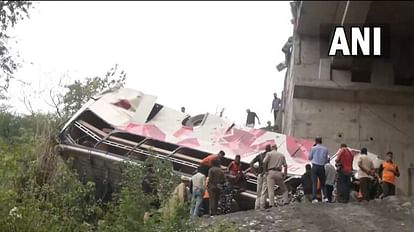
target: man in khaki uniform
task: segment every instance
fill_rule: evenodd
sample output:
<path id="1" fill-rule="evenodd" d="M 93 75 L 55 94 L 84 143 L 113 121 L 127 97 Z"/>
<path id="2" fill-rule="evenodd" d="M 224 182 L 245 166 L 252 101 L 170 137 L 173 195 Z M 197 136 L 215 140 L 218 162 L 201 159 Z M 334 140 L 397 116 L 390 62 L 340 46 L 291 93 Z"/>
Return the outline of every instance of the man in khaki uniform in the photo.
<path id="1" fill-rule="evenodd" d="M 189 188 L 191 179 L 187 177 L 183 176 L 181 178 L 181 182 L 175 189 L 173 193 L 173 197 L 175 197 L 178 201 L 179 203 L 184 204 L 188 202 L 190 197 L 189 196 Z"/>
<path id="2" fill-rule="evenodd" d="M 173 217 L 175 212 L 174 209 L 178 206 L 184 206 L 189 202 L 190 196 L 189 186 L 190 184 L 190 178 L 183 176 L 181 178 L 181 182 L 174 190 L 171 197 L 167 203 L 162 209 L 162 215 L 165 217 Z"/>
<path id="3" fill-rule="evenodd" d="M 281 152 L 277 152 L 277 145 L 272 145 L 272 151 L 268 152 L 265 157 L 263 161 L 264 164 L 267 168 L 267 178 L 268 192 L 270 207 L 274 207 L 274 188 L 276 183 L 280 188 L 283 193 L 282 195 L 283 199 L 283 204 L 288 204 L 288 193 L 287 188 L 284 182 L 284 179 L 287 175 L 287 163 L 285 157 Z M 282 173 L 282 169 L 284 169 L 283 171 Z"/>
<path id="4" fill-rule="evenodd" d="M 271 145 L 267 145 L 264 152 L 263 152 L 259 154 L 251 161 L 250 165 L 251 169 L 253 172 L 257 177 L 257 188 L 255 206 L 255 210 L 262 209 L 264 209 L 266 200 L 267 190 L 267 186 L 266 177 L 265 173 L 266 169 L 263 164 L 263 161 L 266 155 L 266 153 L 271 151 Z M 254 168 L 254 164 L 256 164 L 257 162 L 257 168 Z"/>

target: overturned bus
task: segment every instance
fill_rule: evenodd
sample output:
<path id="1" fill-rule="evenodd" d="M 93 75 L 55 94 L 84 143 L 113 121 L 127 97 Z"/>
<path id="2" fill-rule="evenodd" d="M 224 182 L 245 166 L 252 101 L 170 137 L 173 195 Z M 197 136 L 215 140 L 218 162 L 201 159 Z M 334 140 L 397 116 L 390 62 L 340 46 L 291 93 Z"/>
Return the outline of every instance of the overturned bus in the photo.
<path id="1" fill-rule="evenodd" d="M 160 159 L 166 159 L 171 161 L 175 172 L 187 176 L 191 176 L 197 168 L 201 160 L 210 154 L 223 150 L 227 154 L 221 165 L 226 166 L 233 160 L 236 155 L 241 155 L 242 170 L 248 169 L 250 161 L 258 154 L 264 151 L 266 145 L 277 145 L 279 152 L 284 153 L 288 164 L 288 175 L 292 177 L 303 175 L 307 162 L 308 153 L 314 142 L 268 131 L 240 126 L 213 114 L 208 113 L 192 116 L 168 107 L 156 102 L 157 97 L 132 89 L 124 88 L 104 92 L 90 99 L 64 126 L 58 136 L 59 143 L 57 147 L 61 155 L 65 158 L 73 157 L 73 165 L 82 180 L 92 180 L 96 183 L 98 194 L 105 199 L 109 199 L 112 192 L 116 190 L 121 177 L 120 163 L 127 161 L 140 163 L 149 157 Z M 241 210 L 254 208 L 254 203 L 256 196 L 256 176 L 248 172 L 245 190 L 235 198 Z"/>

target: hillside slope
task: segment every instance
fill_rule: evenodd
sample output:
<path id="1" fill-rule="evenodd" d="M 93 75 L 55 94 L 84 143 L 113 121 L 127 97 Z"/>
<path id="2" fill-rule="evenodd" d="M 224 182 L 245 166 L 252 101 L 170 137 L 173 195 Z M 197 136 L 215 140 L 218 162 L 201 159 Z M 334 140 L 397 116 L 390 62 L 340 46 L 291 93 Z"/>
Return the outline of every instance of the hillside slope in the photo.
<path id="1" fill-rule="evenodd" d="M 321 203 L 317 204 L 305 203 L 296 203 L 283 207 L 258 211 L 249 211 L 239 212 L 232 214 L 208 218 L 204 222 L 206 227 L 219 222 L 224 223 L 230 223 L 235 225 L 242 231 L 306 231 L 310 232 L 325 231 L 362 231 L 413 231 L 414 225 L 414 199 L 391 197 L 385 200 L 378 200 L 360 203 L 357 202 L 345 204 L 335 203 Z"/>

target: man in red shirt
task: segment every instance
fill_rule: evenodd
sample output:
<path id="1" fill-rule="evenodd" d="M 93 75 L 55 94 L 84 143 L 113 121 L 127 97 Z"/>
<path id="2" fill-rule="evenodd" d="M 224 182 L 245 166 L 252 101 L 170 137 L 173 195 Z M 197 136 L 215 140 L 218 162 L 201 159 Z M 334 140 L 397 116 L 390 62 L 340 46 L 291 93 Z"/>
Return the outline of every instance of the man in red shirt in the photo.
<path id="1" fill-rule="evenodd" d="M 338 194 L 338 202 L 342 203 L 346 203 L 349 202 L 350 194 L 351 181 L 351 177 L 353 169 L 353 155 L 350 150 L 349 150 L 345 144 L 341 144 L 340 148 L 336 154 L 337 155 L 336 162 L 337 169 L 338 173 L 337 190 Z"/>

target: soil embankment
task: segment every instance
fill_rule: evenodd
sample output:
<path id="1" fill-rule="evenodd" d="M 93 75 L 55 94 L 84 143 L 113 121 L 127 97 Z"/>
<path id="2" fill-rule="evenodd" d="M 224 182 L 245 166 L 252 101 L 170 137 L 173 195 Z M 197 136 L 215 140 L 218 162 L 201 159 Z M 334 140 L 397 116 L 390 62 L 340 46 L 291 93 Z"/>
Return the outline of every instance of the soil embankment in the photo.
<path id="1" fill-rule="evenodd" d="M 346 204 L 336 203 L 321 203 L 317 204 L 305 203 L 294 203 L 287 206 L 259 211 L 246 211 L 215 217 L 207 218 L 202 222 L 206 226 L 220 222 L 231 223 L 235 225 L 242 231 L 256 232 L 263 231 L 302 231 L 315 232 L 324 231 L 328 232 L 339 231 L 350 231 L 354 232 L 359 231 L 363 232 L 374 231 L 376 232 L 381 231 L 414 231 L 414 198 L 393 197 L 383 200 L 376 200 L 369 202 L 355 202 Z"/>

